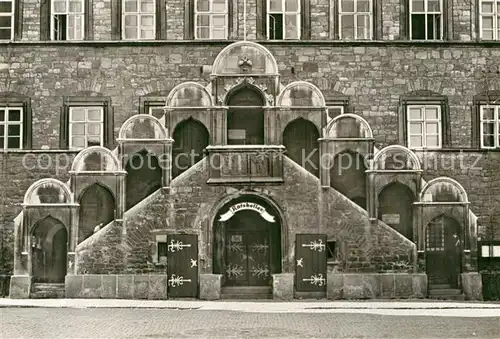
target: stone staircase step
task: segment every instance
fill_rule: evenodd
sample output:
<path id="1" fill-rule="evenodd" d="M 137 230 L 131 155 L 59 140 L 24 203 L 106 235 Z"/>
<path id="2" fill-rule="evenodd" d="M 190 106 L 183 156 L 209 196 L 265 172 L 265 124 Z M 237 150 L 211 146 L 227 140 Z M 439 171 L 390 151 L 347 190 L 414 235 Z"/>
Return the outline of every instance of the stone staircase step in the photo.
<path id="1" fill-rule="evenodd" d="M 440 289 L 450 289 L 453 287 L 449 284 L 430 284 L 429 286 L 429 290 Z"/>
<path id="2" fill-rule="evenodd" d="M 32 285 L 32 290 L 30 294 L 30 298 L 35 299 L 48 299 L 46 298 L 55 299 L 60 299 L 65 297 L 65 284 L 40 283 L 36 283 Z"/>
<path id="3" fill-rule="evenodd" d="M 223 287 L 221 290 L 221 299 L 272 299 L 272 288 L 267 286 L 261 287 Z"/>
<path id="4" fill-rule="evenodd" d="M 458 294 L 460 295 L 435 295 L 429 296 L 429 299 L 438 300 L 448 300 L 463 301 L 465 300 L 465 296 L 462 294 Z"/>
<path id="5" fill-rule="evenodd" d="M 433 289 L 429 290 L 429 295 L 433 296 L 434 295 L 455 295 L 459 295 L 462 293 L 460 289 L 455 289 L 447 288 L 445 289 Z"/>

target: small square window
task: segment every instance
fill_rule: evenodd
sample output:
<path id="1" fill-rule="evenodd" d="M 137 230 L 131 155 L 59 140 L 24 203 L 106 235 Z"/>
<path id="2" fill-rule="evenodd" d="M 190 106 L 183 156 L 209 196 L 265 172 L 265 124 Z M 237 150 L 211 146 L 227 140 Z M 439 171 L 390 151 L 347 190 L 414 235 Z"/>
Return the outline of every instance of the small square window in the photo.
<path id="1" fill-rule="evenodd" d="M 336 258 L 335 252 L 336 248 L 336 242 L 334 241 L 327 241 L 327 260 L 332 261 L 330 260 L 335 260 Z"/>

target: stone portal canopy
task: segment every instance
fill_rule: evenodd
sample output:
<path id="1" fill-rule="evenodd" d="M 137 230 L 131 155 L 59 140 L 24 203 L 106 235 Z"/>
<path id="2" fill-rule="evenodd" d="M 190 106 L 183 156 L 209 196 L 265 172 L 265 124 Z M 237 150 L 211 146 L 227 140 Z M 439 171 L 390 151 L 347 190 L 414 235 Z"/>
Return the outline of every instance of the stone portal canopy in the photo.
<path id="1" fill-rule="evenodd" d="M 195 82 L 184 82 L 174 87 L 170 92 L 166 100 L 166 107 L 209 107 L 213 106 L 212 96 L 208 93 L 207 89 L 200 84 Z"/>
<path id="2" fill-rule="evenodd" d="M 24 204 L 27 205 L 50 204 L 69 204 L 73 203 L 72 199 L 72 195 L 67 185 L 56 179 L 50 178 L 45 178 L 33 183 L 27 191 L 24 198 Z"/>
<path id="3" fill-rule="evenodd" d="M 245 74 L 278 75 L 278 67 L 275 59 L 269 50 L 257 43 L 248 41 L 241 41 L 232 44 L 224 48 L 218 55 L 213 63 L 212 72 L 212 76 L 231 75 L 231 76 Z"/>
<path id="4" fill-rule="evenodd" d="M 355 114 L 343 114 L 334 118 L 327 126 L 325 136 L 328 138 L 356 138 L 354 139 L 363 138 L 373 138 L 373 134 L 370 126 L 367 121 L 360 116 Z"/>
<path id="5" fill-rule="evenodd" d="M 99 146 L 93 146 L 85 149 L 80 152 L 75 158 L 72 164 L 71 170 L 75 173 L 90 172 L 121 172 L 122 168 L 120 163 L 116 157 L 109 149 Z"/>
<path id="6" fill-rule="evenodd" d="M 439 177 L 429 181 L 422 190 L 420 198 L 420 202 L 449 202 L 468 203 L 468 199 L 467 194 L 465 190 L 462 185 L 455 180 L 447 177 Z"/>
<path id="7" fill-rule="evenodd" d="M 289 84 L 283 89 L 277 100 L 277 105 L 285 107 L 326 107 L 325 99 L 321 91 L 314 85 L 308 82 L 302 81 L 297 81 Z"/>
<path id="8" fill-rule="evenodd" d="M 119 133 L 119 139 L 144 140 L 164 140 L 168 139 L 168 134 L 165 128 L 158 119 L 151 115 L 147 114 L 142 114 L 138 115 L 135 115 L 128 119 L 122 126 Z"/>

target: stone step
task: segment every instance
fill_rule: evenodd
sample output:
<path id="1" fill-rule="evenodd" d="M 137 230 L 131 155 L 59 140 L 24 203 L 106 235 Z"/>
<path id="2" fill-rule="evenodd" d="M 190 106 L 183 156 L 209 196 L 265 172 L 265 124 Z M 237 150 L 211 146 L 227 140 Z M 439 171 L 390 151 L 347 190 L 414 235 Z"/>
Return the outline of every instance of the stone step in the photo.
<path id="1" fill-rule="evenodd" d="M 32 285 L 32 290 L 30 294 L 30 298 L 35 299 L 48 299 L 46 298 L 55 299 L 65 298 L 65 284 L 53 283 L 36 283 Z"/>
<path id="2" fill-rule="evenodd" d="M 463 301 L 465 300 L 465 296 L 462 294 L 458 294 L 460 295 L 431 295 L 430 294 L 429 299 L 440 300 L 448 300 Z"/>
<path id="3" fill-rule="evenodd" d="M 452 288 L 451 284 L 430 284 L 429 286 L 429 290 L 438 289 L 450 289 Z"/>
<path id="4" fill-rule="evenodd" d="M 221 290 L 221 299 L 272 299 L 272 288 L 268 286 L 232 286 L 230 287 L 223 287 Z"/>
<path id="5" fill-rule="evenodd" d="M 438 295 L 436 296 L 443 295 L 459 295 L 462 293 L 460 289 L 455 289 L 447 288 L 445 289 L 430 289 L 429 291 L 429 295 L 433 296 L 434 295 Z"/>
<path id="6" fill-rule="evenodd" d="M 221 293 L 221 299 L 223 299 L 228 300 L 226 299 L 238 300 L 242 299 L 247 300 L 272 299 L 272 294 L 233 294 Z"/>

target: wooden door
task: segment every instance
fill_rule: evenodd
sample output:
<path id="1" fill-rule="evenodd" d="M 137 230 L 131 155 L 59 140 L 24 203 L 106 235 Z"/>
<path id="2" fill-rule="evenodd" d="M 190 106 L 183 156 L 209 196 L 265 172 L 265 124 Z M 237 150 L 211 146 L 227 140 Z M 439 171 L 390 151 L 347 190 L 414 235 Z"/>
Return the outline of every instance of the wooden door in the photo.
<path id="1" fill-rule="evenodd" d="M 326 291 L 327 265 L 327 251 L 326 247 L 327 239 L 326 235 L 322 234 L 296 234 L 295 252 L 296 268 L 295 274 L 296 280 L 295 285 L 298 292 L 322 292 Z"/>
<path id="2" fill-rule="evenodd" d="M 202 159 L 206 148 L 209 142 L 209 133 L 203 124 L 193 119 L 189 119 L 180 123 L 175 129 L 173 135 L 174 142 L 173 146 L 172 169 L 172 174 L 173 178 L 179 175 Z"/>
<path id="3" fill-rule="evenodd" d="M 461 260 L 461 239 L 458 224 L 452 219 L 444 217 L 435 218 L 427 227 L 426 240 L 426 267 L 429 283 L 429 285 L 448 285 L 452 288 L 457 288 L 459 283 Z"/>
<path id="4" fill-rule="evenodd" d="M 298 164 L 302 166 L 314 175 L 318 177 L 319 169 L 319 141 L 318 143 L 319 133 L 315 125 L 311 122 L 300 118 L 287 125 L 283 135 L 283 143 L 286 148 L 286 152 L 287 156 Z"/>
<path id="5" fill-rule="evenodd" d="M 167 254 L 168 290 L 168 296 L 173 298 L 180 297 L 196 297 L 198 290 L 198 236 L 189 234 L 173 234 L 167 236 Z"/>

